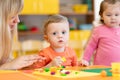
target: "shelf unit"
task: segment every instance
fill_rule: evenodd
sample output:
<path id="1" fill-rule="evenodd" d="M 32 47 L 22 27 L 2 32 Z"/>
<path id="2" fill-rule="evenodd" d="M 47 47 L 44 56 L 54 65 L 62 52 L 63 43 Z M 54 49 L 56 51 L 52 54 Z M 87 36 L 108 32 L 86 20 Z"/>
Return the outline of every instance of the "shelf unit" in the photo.
<path id="1" fill-rule="evenodd" d="M 79 17 L 83 16 L 82 17 L 85 16 L 85 20 L 87 21 L 85 23 L 92 23 L 92 21 L 94 20 L 94 0 L 91 0 L 92 1 L 92 10 L 91 11 L 88 11 L 88 13 L 75 13 L 75 12 L 59 12 L 58 14 L 61 14 L 61 15 L 67 16 L 67 17 L 75 17 L 75 18 L 79 18 L 80 19 Z M 18 35 L 19 37 L 25 37 L 25 36 L 28 36 L 31 35 L 31 36 L 35 36 L 35 35 L 41 35 L 41 32 L 39 31 L 38 32 L 31 32 L 32 31 L 18 32 Z M 38 16 L 41 15 L 41 16 L 48 16 L 49 14 L 34 14 L 34 13 L 28 14 L 30 17 L 31 15 L 38 15 Z M 24 15 L 26 15 L 26 14 L 21 14 L 21 17 L 22 15 L 24 16 Z M 34 1 L 34 0 L 31 0 Z M 32 4 L 32 1 L 31 4 Z M 47 2 L 47 0 L 46 1 Z M 27 1 L 27 0 L 26 0 Z M 36 0 L 37 1 L 37 0 Z M 42 0 L 41 1 L 42 1 Z M 27 2 L 26 3 L 27 3 Z M 27 8 L 26 8 L 27 9 Z M 50 14 L 51 15 L 51 14 Z M 42 20 L 42 19 L 41 20 Z M 34 21 L 34 20 L 33 20 Z M 41 25 L 40 26 L 41 26 Z"/>
<path id="2" fill-rule="evenodd" d="M 39 9 L 38 9 L 38 5 L 40 6 L 39 4 L 38 1 L 45 1 L 45 3 L 47 3 L 48 2 L 48 0 L 30 0 L 29 4 L 30 3 L 29 6 L 25 5 L 27 8 L 26 8 L 28 11 L 26 12 L 26 9 L 24 13 L 26 13 L 26 14 L 24 14 L 23 13 L 21 14 L 22 18 L 25 18 L 25 19 L 27 23 L 30 24 L 30 25 L 27 25 L 30 28 L 29 26 L 31 25 L 31 26 L 34 26 L 34 25 L 31 25 L 32 22 L 34 22 L 36 24 L 36 22 L 40 23 L 38 24 L 38 25 L 35 25 L 35 26 L 38 26 L 39 25 L 39 28 L 41 28 L 42 25 L 39 25 L 39 24 L 43 24 L 43 22 L 39 22 L 41 20 L 43 21 L 44 20 L 43 17 L 46 19 L 46 17 L 48 17 L 49 15 L 52 15 L 52 14 L 46 14 L 46 12 L 44 12 L 45 10 L 47 10 L 47 8 L 52 6 L 53 7 L 52 9 L 55 8 L 53 5 L 46 5 L 46 4 L 45 5 L 46 7 L 45 7 L 46 9 L 42 9 L 43 10 L 43 13 L 40 12 L 38 13 L 38 12 L 35 12 L 38 11 Z M 71 40 L 71 47 L 73 47 L 75 49 L 76 52 L 78 57 L 80 57 L 80 55 L 83 53 L 84 50 L 84 46 L 88 39 L 89 35 L 90 35 L 90 31 L 81 30 L 81 31 L 77 30 L 76 31 L 74 30 L 69 32 L 72 33 L 72 35 L 70 34 L 70 37 L 72 37 L 73 38 L 73 40 L 70 39 Z M 92 1 L 92 8 L 91 11 L 89 11 L 87 13 L 75 13 L 75 12 L 67 12 L 66 10 L 65 12 L 60 12 L 55 14 L 60 14 L 65 16 L 69 18 L 71 17 L 71 18 L 76 18 L 77 19 L 80 20 L 80 19 L 83 20 L 84 19 L 85 20 L 85 23 L 90 24 L 90 23 L 92 24 L 92 22 L 94 20 L 94 0 L 91 0 Z M 22 41 L 27 39 L 28 40 L 28 39 L 36 39 L 37 38 L 37 40 L 43 40 L 43 34 L 41 33 L 41 31 L 33 32 L 32 31 L 20 31 L 18 32 L 19 40 Z M 37 7 L 36 7 L 36 11 L 32 11 L 32 9 L 34 9 L 34 8 L 32 8 L 30 9 L 30 7 L 29 6 L 31 6 L 31 4 L 33 4 L 32 2 L 36 1 L 36 4 L 38 4 L 36 5 Z M 69 0 L 69 2 L 66 0 L 67 3 L 69 3 L 71 1 L 73 2 L 74 0 Z M 53 12 L 50 11 L 50 13 L 53 13 L 55 10 L 52 10 Z M 79 1 L 85 1 L 85 0 L 79 0 Z M 80 26 L 81 22 L 79 23 Z M 26 2 L 27 5 L 28 3 Z M 50 1 L 51 3 L 52 1 Z M 28 18 L 30 16 L 30 18 Z M 77 45 L 80 44 L 80 45 Z M 32 6 L 34 6 L 32 5 Z M 49 9 L 51 9 L 49 8 Z M 57 11 L 57 9 L 56 10 Z M 31 11 L 29 12 L 29 11 Z M 30 19 L 30 18 L 32 18 Z M 35 20 L 37 20 L 35 21 Z M 40 30 L 42 30 L 40 29 Z M 27 1 L 27 0 L 26 1 Z M 29 1 L 29 0 L 28 1 Z M 62 1 L 62 0 L 61 0 Z M 75 0 L 76 1 L 76 0 Z M 87 0 L 86 0 L 87 1 Z M 39 7 L 40 8 L 40 7 Z M 32 17 L 31 17 L 32 16 Z M 42 17 L 41 16 L 42 16 Z M 34 17 L 34 18 L 33 18 Z M 41 17 L 41 18 L 40 17 Z M 83 18 L 84 17 L 84 18 Z M 21 21 L 22 21 L 22 20 Z M 24 20 L 23 20 L 24 21 Z M 30 21 L 31 20 L 31 21 Z M 75 38 L 76 38 L 76 39 Z M 81 47 L 81 48 L 80 48 Z"/>
<path id="3" fill-rule="evenodd" d="M 61 15 L 65 15 L 67 16 L 70 15 L 68 16 L 75 15 L 91 15 L 95 14 L 91 11 L 87 12 L 89 13 L 81 13 L 69 12 L 60 12 Z"/>
<path id="4" fill-rule="evenodd" d="M 20 42 L 26 40 L 44 40 L 43 37 L 43 33 L 42 35 L 40 31 L 33 32 L 31 31 L 18 31 L 19 40 Z"/>
<path id="5" fill-rule="evenodd" d="M 40 35 L 42 33 L 39 31 L 35 32 L 29 31 L 19 31 L 18 34 L 20 36 L 25 36 L 29 35 L 33 36 L 36 35 Z"/>
<path id="6" fill-rule="evenodd" d="M 68 17 L 74 16 L 75 18 L 79 18 L 79 16 L 82 16 L 83 18 L 83 16 L 87 18 L 85 18 L 86 22 L 86 23 L 90 24 L 91 23 L 92 24 L 93 19 L 94 21 L 94 0 L 91 0 L 91 1 L 92 6 L 90 11 L 89 9 L 87 13 L 82 13 L 68 12 L 60 12 L 60 14 L 61 14 Z M 86 1 L 90 1 L 90 0 L 86 0 Z M 83 1 L 84 1 L 85 0 L 83 0 Z M 79 4 L 79 3 L 78 2 L 78 4 Z"/>

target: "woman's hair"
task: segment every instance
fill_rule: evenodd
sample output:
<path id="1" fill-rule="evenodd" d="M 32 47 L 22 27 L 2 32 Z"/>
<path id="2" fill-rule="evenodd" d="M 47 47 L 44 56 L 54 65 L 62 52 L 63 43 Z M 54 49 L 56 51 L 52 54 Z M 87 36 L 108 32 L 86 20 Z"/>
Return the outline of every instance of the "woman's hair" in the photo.
<path id="1" fill-rule="evenodd" d="M 20 13 L 21 9 L 22 11 L 23 5 L 23 0 L 0 0 L 0 64 L 6 63 L 5 62 L 8 58 L 11 52 L 12 46 L 13 35 L 15 31 L 16 33 L 17 29 L 16 26 L 13 31 L 11 31 L 9 25 L 8 24 L 10 19 L 17 14 Z"/>
<path id="2" fill-rule="evenodd" d="M 120 0 L 103 0 L 100 5 L 100 9 L 99 14 L 101 17 L 102 18 L 104 10 L 105 10 L 108 4 L 117 4 L 115 3 L 120 2 Z M 101 19 L 99 20 L 103 23 L 105 22 Z"/>
<path id="3" fill-rule="evenodd" d="M 68 20 L 65 16 L 59 15 L 53 15 L 49 17 L 45 23 L 43 27 L 43 31 L 45 31 L 42 33 L 46 34 L 48 25 L 52 23 L 67 22 L 68 24 Z"/>

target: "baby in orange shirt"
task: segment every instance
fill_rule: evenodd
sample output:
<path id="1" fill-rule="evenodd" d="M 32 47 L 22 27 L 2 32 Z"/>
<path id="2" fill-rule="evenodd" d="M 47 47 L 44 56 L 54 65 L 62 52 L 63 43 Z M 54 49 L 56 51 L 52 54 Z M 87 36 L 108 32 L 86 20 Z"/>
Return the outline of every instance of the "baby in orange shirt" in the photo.
<path id="1" fill-rule="evenodd" d="M 50 16 L 47 20 L 44 25 L 44 39 L 51 44 L 50 45 L 50 46 L 44 49 L 39 52 L 39 55 L 45 57 L 45 60 L 41 61 L 43 62 L 38 62 L 34 63 L 31 67 L 35 68 L 48 67 L 48 68 L 54 66 L 77 66 L 77 57 L 75 51 L 71 48 L 67 46 L 69 38 L 69 23 L 66 17 L 65 17 L 61 15 L 52 15 L 54 16 Z M 64 56 L 64 61 L 63 59 Z"/>

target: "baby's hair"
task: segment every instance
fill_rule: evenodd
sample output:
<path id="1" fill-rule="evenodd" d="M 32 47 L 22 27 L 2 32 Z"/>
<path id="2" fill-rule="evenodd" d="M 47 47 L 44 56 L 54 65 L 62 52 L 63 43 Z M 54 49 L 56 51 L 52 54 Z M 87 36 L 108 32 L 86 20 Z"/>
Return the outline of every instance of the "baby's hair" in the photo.
<path id="1" fill-rule="evenodd" d="M 68 21 L 67 17 L 60 15 L 51 15 L 53 16 L 49 16 L 49 17 L 45 22 L 44 26 L 43 27 L 44 33 L 45 35 L 47 31 L 46 31 L 49 24 L 53 23 L 66 22 L 68 23 Z"/>
<path id="2" fill-rule="evenodd" d="M 120 0 L 103 0 L 100 5 L 100 9 L 99 14 L 102 18 L 103 13 L 106 8 L 107 4 L 106 6 L 106 3 L 111 4 L 117 4 L 115 3 L 120 2 Z M 99 20 L 103 23 L 105 22 L 101 19 Z"/>

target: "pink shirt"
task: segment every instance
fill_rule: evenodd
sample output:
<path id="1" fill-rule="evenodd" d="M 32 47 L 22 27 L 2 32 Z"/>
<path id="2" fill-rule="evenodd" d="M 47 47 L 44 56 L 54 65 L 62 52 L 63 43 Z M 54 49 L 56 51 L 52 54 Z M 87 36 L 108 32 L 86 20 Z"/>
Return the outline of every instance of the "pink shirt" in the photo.
<path id="1" fill-rule="evenodd" d="M 85 52 L 83 58 L 84 59 L 88 61 L 90 61 L 90 60 L 93 54 L 94 56 L 94 60 L 93 64 L 96 65 L 106 65 L 110 66 L 112 62 L 120 62 L 120 26 L 119 28 L 115 28 L 104 26 L 106 25 L 102 25 L 98 27 L 95 27 L 93 30 L 92 36 L 91 34 L 91 39 L 89 41 L 87 46 L 86 47 Z"/>
<path id="2" fill-rule="evenodd" d="M 72 48 L 68 47 L 66 47 L 64 52 L 59 52 L 59 53 L 54 51 L 51 47 L 48 47 L 40 51 L 39 55 L 42 56 L 44 56 L 46 59 L 41 62 L 37 62 L 30 67 L 35 68 L 40 68 L 45 66 L 51 62 L 56 56 L 60 56 L 65 58 L 66 59 L 65 63 L 64 61 L 62 65 L 67 66 L 77 66 L 77 57 L 75 52 Z"/>

